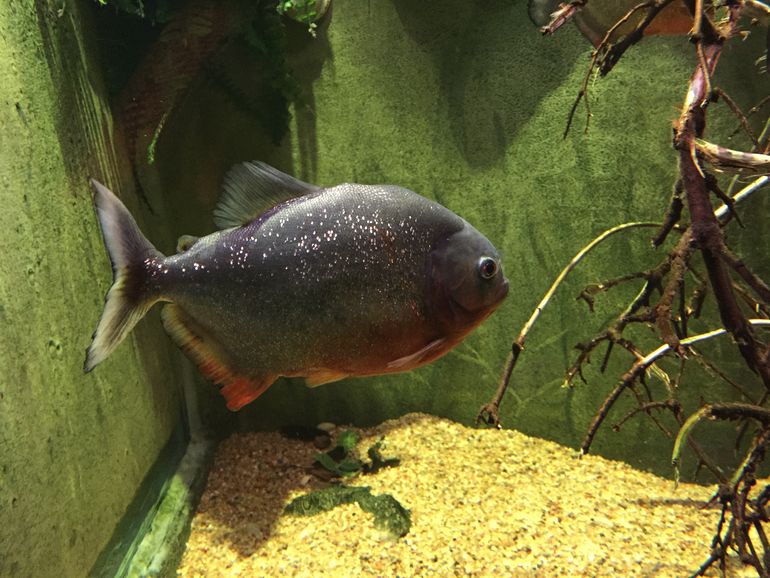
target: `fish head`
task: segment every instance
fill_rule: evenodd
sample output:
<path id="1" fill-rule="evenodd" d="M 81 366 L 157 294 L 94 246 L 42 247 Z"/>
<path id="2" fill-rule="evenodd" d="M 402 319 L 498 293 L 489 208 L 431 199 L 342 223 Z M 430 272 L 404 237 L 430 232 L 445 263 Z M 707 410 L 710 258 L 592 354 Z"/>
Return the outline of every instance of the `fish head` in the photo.
<path id="1" fill-rule="evenodd" d="M 486 237 L 467 222 L 461 229 L 438 242 L 431 252 L 429 260 L 429 276 L 428 299 L 432 314 L 451 330 L 470 329 L 485 319 L 501 304 L 507 295 L 509 284 L 503 272 L 499 253 Z"/>

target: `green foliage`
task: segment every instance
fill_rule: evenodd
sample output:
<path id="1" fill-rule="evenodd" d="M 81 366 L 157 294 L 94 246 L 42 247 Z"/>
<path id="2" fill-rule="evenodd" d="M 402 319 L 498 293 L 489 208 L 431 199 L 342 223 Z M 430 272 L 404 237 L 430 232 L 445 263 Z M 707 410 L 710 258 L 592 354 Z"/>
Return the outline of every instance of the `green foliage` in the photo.
<path id="1" fill-rule="evenodd" d="M 280 17 L 274 10 L 262 8 L 258 10 L 251 21 L 244 25 L 241 35 L 241 39 L 255 55 L 255 59 L 262 64 L 271 90 L 260 98 L 256 99 L 239 88 L 237 83 L 228 78 L 224 68 L 218 69 L 214 65 L 207 69 L 211 76 L 215 78 L 234 104 L 256 117 L 269 132 L 274 143 L 278 145 L 288 130 L 290 120 L 289 103 L 300 100 L 301 89 L 286 60 L 286 42 L 285 29 Z"/>
<path id="2" fill-rule="evenodd" d="M 373 495 L 369 486 L 358 487 L 341 485 L 327 487 L 296 498 L 286 506 L 285 512 L 294 515 L 309 516 L 328 511 L 340 505 L 353 503 L 357 503 L 363 511 L 373 514 L 375 527 L 389 532 L 398 538 L 407 534 L 411 526 L 411 512 L 405 508 L 392 496 L 388 494 Z"/>
<path id="3" fill-rule="evenodd" d="M 307 25 L 309 33 L 315 37 L 316 33 L 316 21 L 318 18 L 317 4 L 316 0 L 279 0 L 276 9 L 279 14 L 288 16 L 297 21 Z"/>
<path id="4" fill-rule="evenodd" d="M 397 466 L 400 462 L 399 458 L 383 458 L 381 451 L 384 439 L 379 440 L 367 450 L 368 463 L 358 458 L 355 452 L 355 447 L 360 439 L 354 431 L 347 430 L 340 434 L 334 447 L 325 453 L 320 453 L 315 456 L 316 462 L 339 478 L 349 478 L 362 473 L 373 473 L 384 467 Z"/>
<path id="5" fill-rule="evenodd" d="M 346 430 L 340 434 L 339 439 L 338 437 L 337 445 L 350 453 L 354 449 L 358 442 L 359 436 L 354 431 L 350 430 Z"/>
<path id="6" fill-rule="evenodd" d="M 316 461 L 322 466 L 331 472 L 337 477 L 352 477 L 358 474 L 362 469 L 362 463 L 358 460 L 354 458 L 346 458 L 338 461 L 334 459 L 327 453 L 321 453 L 316 455 Z"/>
<path id="7" fill-rule="evenodd" d="M 399 501 L 389 494 L 384 494 L 374 495 L 369 492 L 367 487 L 367 492 L 361 495 L 357 501 L 359 506 L 363 510 L 368 513 L 373 514 L 375 526 L 380 529 L 385 530 L 398 537 L 402 537 L 409 532 L 411 525 L 411 512 L 402 506 Z"/>
<path id="8" fill-rule="evenodd" d="M 371 463 L 367 464 L 364 464 L 364 472 L 368 474 L 374 473 L 385 467 L 397 466 L 400 462 L 400 458 L 384 458 L 380 451 L 384 444 L 384 438 L 381 438 L 367 450 L 367 454 Z"/>

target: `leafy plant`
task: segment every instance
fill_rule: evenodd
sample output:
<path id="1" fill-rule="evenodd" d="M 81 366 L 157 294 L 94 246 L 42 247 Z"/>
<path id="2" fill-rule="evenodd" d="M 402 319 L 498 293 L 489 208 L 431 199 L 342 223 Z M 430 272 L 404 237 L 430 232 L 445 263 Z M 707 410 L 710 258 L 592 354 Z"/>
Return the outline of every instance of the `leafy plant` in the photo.
<path id="1" fill-rule="evenodd" d="M 383 437 L 366 450 L 369 462 L 363 461 L 356 456 L 355 448 L 359 440 L 358 434 L 350 430 L 346 430 L 340 434 L 334 447 L 325 453 L 318 453 L 315 457 L 316 463 L 339 478 L 350 478 L 362 473 L 374 473 L 384 467 L 397 466 L 401 461 L 397 458 L 383 458 L 381 451 L 384 441 Z"/>

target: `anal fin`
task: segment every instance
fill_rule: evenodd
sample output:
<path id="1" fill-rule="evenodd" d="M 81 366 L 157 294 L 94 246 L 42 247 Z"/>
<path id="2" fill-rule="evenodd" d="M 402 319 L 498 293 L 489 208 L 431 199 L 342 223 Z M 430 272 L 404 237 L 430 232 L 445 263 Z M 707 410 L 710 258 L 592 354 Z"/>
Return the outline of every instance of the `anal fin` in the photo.
<path id="1" fill-rule="evenodd" d="M 182 308 L 172 303 L 165 306 L 161 314 L 164 327 L 173 340 L 206 378 L 222 386 L 220 391 L 226 400 L 227 409 L 237 411 L 261 395 L 275 380 L 278 376 L 248 376 L 240 374 L 232 369 L 221 347 L 202 327 L 186 314 Z"/>

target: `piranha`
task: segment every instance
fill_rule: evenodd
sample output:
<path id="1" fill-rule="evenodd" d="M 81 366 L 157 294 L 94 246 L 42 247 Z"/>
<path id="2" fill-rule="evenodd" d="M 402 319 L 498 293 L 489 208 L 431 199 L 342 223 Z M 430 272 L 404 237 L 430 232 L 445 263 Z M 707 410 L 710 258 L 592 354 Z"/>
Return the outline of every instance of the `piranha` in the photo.
<path id="1" fill-rule="evenodd" d="M 121 201 L 103 185 L 92 180 L 95 209 L 113 269 L 113 282 L 84 364 L 86 373 L 103 361 L 156 302 L 166 302 L 161 317 L 168 334 L 208 379 L 220 385 L 229 409 L 236 411 L 262 394 L 279 376 L 303 377 L 311 387 L 353 376 L 366 376 L 407 371 L 436 360 L 458 344 L 502 303 L 509 290 L 497 250 L 478 230 L 448 209 L 405 188 L 391 185 L 345 184 L 324 188 L 305 183 L 258 161 L 238 164 L 225 177 L 224 192 L 213 217 L 220 230 L 203 238 L 182 237 L 176 255 L 164 256 L 146 239 Z"/>
<path id="2" fill-rule="evenodd" d="M 590 0 L 577 13 L 574 18 L 580 32 L 596 47 L 610 28 L 630 10 L 640 2 L 636 0 Z M 692 18 L 684 3 L 678 0 L 666 6 L 645 30 L 645 35 L 683 35 L 689 33 L 693 24 Z M 528 13 L 534 24 L 542 27 L 549 23 L 551 14 L 556 11 L 564 0 L 528 0 Z M 644 10 L 636 12 L 627 22 L 614 31 L 612 40 L 632 30 L 646 14 Z"/>

